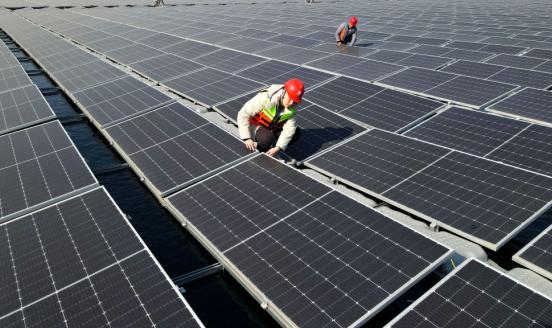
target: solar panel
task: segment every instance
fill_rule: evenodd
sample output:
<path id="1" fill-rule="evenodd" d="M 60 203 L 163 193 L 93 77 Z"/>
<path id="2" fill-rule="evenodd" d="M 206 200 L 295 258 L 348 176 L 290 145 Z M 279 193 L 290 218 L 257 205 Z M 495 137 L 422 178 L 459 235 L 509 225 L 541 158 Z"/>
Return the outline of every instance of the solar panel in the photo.
<path id="1" fill-rule="evenodd" d="M 300 130 L 296 132 L 298 136 L 297 140 L 291 142 L 285 152 L 286 155 L 297 160 L 304 160 L 309 157 L 365 130 L 365 128 L 323 108 L 313 104 L 304 107 L 299 110 L 298 117 Z"/>
<path id="2" fill-rule="evenodd" d="M 265 58 L 225 49 L 221 49 L 219 50 L 194 59 L 194 61 L 204 65 L 224 71 L 228 73 L 233 73 L 256 65 L 266 60 Z"/>
<path id="3" fill-rule="evenodd" d="M 30 85 L 22 88 L 14 89 L 0 93 L 0 135 L 17 130 L 48 120 L 55 118 L 55 114 L 46 101 L 38 88 L 34 85 Z"/>
<path id="4" fill-rule="evenodd" d="M 51 73 L 55 80 L 63 89 L 72 93 L 100 84 L 114 80 L 127 75 L 125 72 L 107 63 L 98 60 L 78 66 L 58 71 Z"/>
<path id="5" fill-rule="evenodd" d="M 477 50 L 479 50 L 485 52 L 497 53 L 510 54 L 514 55 L 519 53 L 525 50 L 527 50 L 527 48 L 514 46 L 500 45 L 487 45 Z"/>
<path id="6" fill-rule="evenodd" d="M 515 254 L 512 259 L 518 263 L 552 280 L 552 225 L 547 229 L 546 229 Z"/>
<path id="7" fill-rule="evenodd" d="M 504 66 L 494 65 L 490 64 L 473 62 L 461 60 L 443 68 L 441 71 L 473 77 L 480 78 L 484 79 L 489 77 L 496 73 L 507 68 Z"/>
<path id="8" fill-rule="evenodd" d="M 550 206 L 549 201 L 552 196 L 552 178 L 550 178 L 495 162 L 469 155 L 452 151 L 437 146 L 401 136 L 377 130 L 372 130 L 308 161 L 307 165 L 339 179 L 431 222 L 436 222 L 443 227 L 486 247 L 496 250 Z"/>
<path id="9" fill-rule="evenodd" d="M 542 72 L 552 73 L 552 60 L 549 60 L 534 68 L 534 70 Z"/>
<path id="10" fill-rule="evenodd" d="M 360 326 L 398 295 L 432 270 L 450 255 L 449 250 L 369 208 L 305 176 L 288 166 L 261 155 L 180 192 L 168 198 L 169 208 L 192 229 L 245 285 L 253 295 L 262 295 L 262 299 L 270 304 L 267 309 L 276 313 L 288 323 L 302 327 L 317 327 Z M 287 206 L 276 206 L 280 202 L 285 202 Z M 277 190 L 287 190 L 283 194 Z"/>
<path id="11" fill-rule="evenodd" d="M 2 154 L 0 161 L 0 179 L 3 183 L 0 187 L 0 221 L 6 221 L 11 219 L 94 187 L 97 182 L 58 120 L 23 130 L 0 136 L 0 147 Z"/>
<path id="12" fill-rule="evenodd" d="M 522 131 L 493 151 L 485 157 L 499 161 L 536 172 L 552 176 L 552 129 L 543 126 L 535 125 L 530 125 Z"/>
<path id="13" fill-rule="evenodd" d="M 0 299 L 0 324 L 4 327 L 11 326 L 47 327 L 62 326 L 116 326 L 199 327 L 203 326 L 184 298 L 180 294 L 107 193 L 104 188 L 98 188 L 4 224 L 0 225 L 1 264 L 3 271 Z"/>
<path id="14" fill-rule="evenodd" d="M 490 106 L 489 110 L 517 117 L 521 117 L 543 123 L 552 124 L 552 111 L 549 110 L 552 108 L 552 95 L 549 91 L 526 88 L 497 103 Z"/>
<path id="15" fill-rule="evenodd" d="M 518 86 L 514 85 L 479 79 L 465 76 L 459 76 L 453 79 L 431 89 L 425 91 L 426 94 L 442 99 L 448 100 L 468 106 L 481 107 L 493 101 L 518 88 Z"/>
<path id="16" fill-rule="evenodd" d="M 103 128 L 134 116 L 144 112 L 161 106 L 171 101 L 170 97 L 150 86 L 130 76 L 127 76 L 120 79 L 108 82 L 73 94 L 74 98 L 99 126 Z"/>
<path id="17" fill-rule="evenodd" d="M 362 62 L 336 71 L 341 74 L 369 81 L 373 81 L 384 77 L 402 70 L 406 67 L 398 65 L 381 62 L 373 60 L 366 60 Z"/>
<path id="18" fill-rule="evenodd" d="M 380 83 L 388 85 L 407 90 L 410 90 L 418 92 L 422 92 L 439 85 L 456 77 L 456 75 L 442 72 L 419 68 L 410 68 L 392 75 L 379 81 Z"/>
<path id="19" fill-rule="evenodd" d="M 503 144 L 526 128 L 530 124 L 482 112 L 454 107 L 452 107 L 434 116 L 406 133 L 408 136 L 480 156 L 484 156 Z"/>
<path id="20" fill-rule="evenodd" d="M 532 49 L 524 54 L 523 56 L 533 57 L 545 59 L 550 60 L 552 60 L 552 50 L 544 49 Z"/>
<path id="21" fill-rule="evenodd" d="M 455 41 L 447 45 L 447 47 L 459 49 L 468 50 L 473 50 L 471 51 L 479 50 L 487 45 L 485 44 L 473 42 L 461 41 Z"/>
<path id="22" fill-rule="evenodd" d="M 128 46 L 104 53 L 107 57 L 119 63 L 127 65 L 131 65 L 132 63 L 159 56 L 165 53 L 160 50 L 147 46 L 140 44 L 134 44 Z"/>
<path id="23" fill-rule="evenodd" d="M 397 64 L 409 67 L 412 66 L 431 69 L 436 69 L 452 61 L 452 59 L 443 57 L 424 55 L 419 54 L 415 54 L 407 58 L 399 61 L 398 60 Z"/>
<path id="24" fill-rule="evenodd" d="M 161 34 L 156 34 L 146 38 L 140 39 L 139 42 L 140 43 L 156 49 L 162 49 L 173 45 L 180 42 L 184 41 L 182 38 L 164 33 L 159 33 Z"/>
<path id="25" fill-rule="evenodd" d="M 432 100 L 393 90 L 387 89 L 359 102 L 340 112 L 344 116 L 352 118 L 358 121 L 377 128 L 389 131 L 398 131 L 427 116 L 444 105 L 443 104 Z"/>
<path id="26" fill-rule="evenodd" d="M 331 56 L 309 62 L 305 65 L 315 68 L 331 72 L 336 72 L 351 66 L 365 62 L 365 60 L 357 57 L 339 54 L 336 54 Z"/>
<path id="27" fill-rule="evenodd" d="M 216 111 L 222 114 L 234 122 L 236 122 L 238 112 L 243 106 L 246 102 L 255 96 L 258 92 L 252 92 L 240 97 L 218 104 L 213 107 Z"/>
<path id="28" fill-rule="evenodd" d="M 93 42 L 88 42 L 86 45 L 88 48 L 93 49 L 101 53 L 104 53 L 135 44 L 135 42 L 129 40 L 122 37 L 117 36 L 114 36 L 101 40 Z"/>
<path id="29" fill-rule="evenodd" d="M 174 78 L 180 75 L 195 71 L 205 67 L 202 65 L 194 62 L 171 54 L 166 54 L 157 57 L 138 62 L 132 64 L 132 69 L 142 75 L 146 76 L 151 79 L 159 82 Z"/>
<path id="30" fill-rule="evenodd" d="M 550 321 L 549 315 L 552 310 L 552 301 L 531 289 L 517 282 L 505 274 L 485 264 L 473 259 L 468 259 L 410 306 L 385 327 L 441 327 L 445 328 L 458 327 L 546 327 Z"/>
<path id="31" fill-rule="evenodd" d="M 368 83 L 345 77 L 339 77 L 335 79 L 319 86 L 305 93 L 305 99 L 306 99 L 324 107 L 325 108 L 334 112 L 340 112 L 361 101 L 385 89 L 384 88 Z"/>
<path id="32" fill-rule="evenodd" d="M 489 77 L 489 79 L 501 82 L 515 84 L 527 87 L 538 88 L 546 89 L 552 86 L 552 74 L 533 70 L 529 70 L 513 68 L 506 68 L 506 69 L 495 74 Z"/>
<path id="33" fill-rule="evenodd" d="M 413 56 L 413 54 L 412 53 L 396 51 L 386 50 L 379 50 L 369 55 L 365 58 L 391 63 L 395 63 L 399 61 L 407 58 Z"/>
<path id="34" fill-rule="evenodd" d="M 537 58 L 509 55 L 501 54 L 495 57 L 494 57 L 487 61 L 488 63 L 495 64 L 512 67 L 526 69 L 530 69 L 535 67 L 541 64 L 547 60 Z"/>
<path id="35" fill-rule="evenodd" d="M 482 61 L 490 57 L 494 56 L 494 54 L 490 53 L 475 51 L 466 50 L 460 49 L 456 49 L 442 55 L 447 57 L 456 59 L 460 60 L 475 61 Z"/>
<path id="36" fill-rule="evenodd" d="M 358 186 L 365 186 L 375 193 L 381 193 L 426 167 L 449 152 L 449 150 L 443 148 L 374 129 L 355 138 L 321 155 L 307 161 L 306 164 L 332 176 L 338 176 L 342 180 L 352 182 Z"/>
<path id="37" fill-rule="evenodd" d="M 429 220 L 439 222 L 442 226 L 486 247 L 496 250 L 550 206 L 549 202 L 552 197 L 552 179 L 519 169 L 465 154 L 453 152 L 445 156 L 424 170 L 383 193 L 384 197 L 413 210 Z"/>
<path id="38" fill-rule="evenodd" d="M 164 52 L 170 53 L 186 59 L 194 59 L 198 57 L 206 54 L 221 49 L 217 47 L 193 41 L 184 41 L 179 43 L 178 43 L 163 49 Z"/>
<path id="39" fill-rule="evenodd" d="M 236 162 L 249 154 L 245 149 L 242 142 L 177 102 L 165 107 L 149 112 L 106 129 L 107 133 L 123 155 L 138 170 L 139 174 L 145 178 L 147 184 L 163 197 L 201 178 Z"/>
<path id="40" fill-rule="evenodd" d="M 426 55 L 439 56 L 443 55 L 451 50 L 450 48 L 436 46 L 428 45 L 420 45 L 416 47 L 408 50 L 409 53 L 413 53 Z"/>
<path id="41" fill-rule="evenodd" d="M 20 65 L 8 68 L 0 69 L 0 92 L 2 92 L 28 85 L 33 84 L 29 77 Z"/>

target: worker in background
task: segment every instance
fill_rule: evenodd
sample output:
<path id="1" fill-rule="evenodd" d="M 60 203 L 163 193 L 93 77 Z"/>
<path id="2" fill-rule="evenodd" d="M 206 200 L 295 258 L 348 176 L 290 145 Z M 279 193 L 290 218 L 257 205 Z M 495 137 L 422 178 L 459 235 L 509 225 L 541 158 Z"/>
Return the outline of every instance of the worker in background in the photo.
<path id="1" fill-rule="evenodd" d="M 266 89 L 261 91 L 244 105 L 239 112 L 237 116 L 237 120 L 240 138 L 244 141 L 246 149 L 253 151 L 257 149 L 262 152 L 266 152 L 270 156 L 276 156 L 281 150 L 285 150 L 289 143 L 297 136 L 296 132 L 297 128 L 296 117 L 297 110 L 295 106 L 301 103 L 302 98 L 304 91 L 304 85 L 302 81 L 298 79 L 290 79 L 284 85 L 278 84 L 272 85 Z"/>
<path id="2" fill-rule="evenodd" d="M 356 17 L 352 15 L 347 24 L 347 22 L 340 24 L 335 34 L 336 41 L 338 46 L 344 45 L 352 47 L 356 44 L 357 38 L 357 30 L 356 26 L 358 21 Z"/>

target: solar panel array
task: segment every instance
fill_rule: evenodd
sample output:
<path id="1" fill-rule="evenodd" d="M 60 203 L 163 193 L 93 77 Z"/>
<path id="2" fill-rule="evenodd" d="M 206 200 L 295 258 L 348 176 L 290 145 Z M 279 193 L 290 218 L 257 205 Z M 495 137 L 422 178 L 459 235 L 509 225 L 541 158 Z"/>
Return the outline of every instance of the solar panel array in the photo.
<path id="1" fill-rule="evenodd" d="M 300 137 L 290 144 L 285 154 L 389 203 L 496 251 L 552 204 L 550 132 L 546 106 L 551 79 L 552 35 L 542 14 L 529 22 L 516 11 L 502 10 L 498 16 L 484 11 L 433 3 L 411 10 L 411 2 L 399 10 L 387 3 L 369 4 L 370 16 L 362 16 L 369 5 L 353 1 L 361 20 L 359 47 L 338 49 L 332 41 L 336 25 L 343 19 L 325 4 L 305 7 L 303 3 L 269 4 L 284 7 L 267 20 L 265 4 L 221 6 L 171 7 L 154 11 L 150 8 L 112 8 L 23 10 L 16 13 L 39 25 L 33 25 L 13 14 L 1 14 L 0 27 L 8 31 L 89 116 L 156 195 L 167 199 L 170 209 L 282 324 L 305 326 L 359 326 L 448 257 L 450 251 L 352 200 L 262 155 L 249 160 L 240 141 L 160 91 L 166 89 L 213 109 L 233 121 L 245 102 L 267 85 L 298 77 L 306 81 L 306 98 L 299 111 Z M 545 276 L 548 240 L 533 242 L 528 267 Z M 104 58 L 124 65 L 162 88 L 158 88 L 131 77 Z M 4 79 L 24 84 L 24 76 L 8 67 Z M 518 121 L 456 106 L 485 109 L 524 120 Z M 534 10 L 535 4 L 524 4 L 523 10 Z M 78 48 L 57 34 L 84 46 Z M 486 310 L 494 304 L 486 302 L 479 307 Z M 498 2 L 483 6 L 493 11 Z M 442 111 L 443 101 L 454 106 Z M 516 313 L 514 323 L 523 323 Z M 452 10 L 456 15 L 441 18 Z"/>
<path id="2" fill-rule="evenodd" d="M 475 260 L 469 260 L 464 263 L 456 270 L 448 275 L 390 323 L 385 327 L 447 327 L 470 326 L 495 327 L 545 327 L 550 325 L 550 314 L 552 310 L 552 300 L 536 292 L 485 264 Z"/>
<path id="3" fill-rule="evenodd" d="M 0 187 L 0 221 L 6 221 L 46 205 L 60 200 L 70 195 L 85 191 L 97 185 L 97 182 L 65 131 L 58 121 L 52 122 L 0 136 L 0 147 L 2 154 L 0 161 L 0 175 L 2 183 Z"/>
<path id="4" fill-rule="evenodd" d="M 449 250 L 369 208 L 339 193 L 285 165 L 264 155 L 260 155 L 168 197 L 169 208 L 211 249 L 215 250 L 216 257 L 225 263 L 233 274 L 250 286 L 254 295 L 262 295 L 260 300 L 288 319 L 291 323 L 301 327 L 328 327 L 359 326 L 394 298 L 451 255 Z"/>
<path id="5" fill-rule="evenodd" d="M 488 248 L 496 250 L 552 205 L 552 178 L 516 168 L 482 158 L 465 154 L 432 144 L 374 129 L 307 161 L 308 165 L 348 183 L 432 222 L 436 222 L 440 225 Z"/>
<path id="6" fill-rule="evenodd" d="M 552 226 L 550 226 L 521 249 L 513 256 L 513 260 L 552 280 Z"/>
<path id="7" fill-rule="evenodd" d="M 3 269 L 0 299 L 0 326 L 5 327 L 27 326 L 31 327 L 76 326 L 121 326 L 125 325 L 145 327 L 198 327 L 203 326 L 162 269 L 104 189 L 98 188 L 0 225 L 0 262 Z"/>

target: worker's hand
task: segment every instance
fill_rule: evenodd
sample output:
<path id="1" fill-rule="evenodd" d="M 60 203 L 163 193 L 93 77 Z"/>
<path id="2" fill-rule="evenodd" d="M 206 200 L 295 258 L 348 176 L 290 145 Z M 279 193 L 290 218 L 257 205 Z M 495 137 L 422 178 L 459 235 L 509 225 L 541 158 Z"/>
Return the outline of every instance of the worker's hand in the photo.
<path id="1" fill-rule="evenodd" d="M 251 151 L 255 151 L 256 150 L 256 146 L 252 139 L 248 139 L 244 141 L 245 146 L 247 150 Z"/>
<path id="2" fill-rule="evenodd" d="M 337 44 L 339 46 L 343 45 L 342 44 L 342 42 L 338 41 Z"/>
<path id="3" fill-rule="evenodd" d="M 274 147 L 270 149 L 265 153 L 269 156 L 273 157 L 277 155 L 279 153 L 280 149 L 279 147 Z"/>

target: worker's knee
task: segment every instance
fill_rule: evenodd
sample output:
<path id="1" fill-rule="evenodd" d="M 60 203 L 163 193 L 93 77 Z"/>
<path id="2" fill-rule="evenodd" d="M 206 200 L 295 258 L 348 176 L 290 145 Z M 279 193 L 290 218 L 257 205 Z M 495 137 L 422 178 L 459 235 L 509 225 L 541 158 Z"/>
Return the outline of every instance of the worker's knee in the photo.
<path id="1" fill-rule="evenodd" d="M 255 140 L 257 143 L 257 148 L 259 151 L 264 152 L 270 149 L 274 143 L 274 136 L 273 131 L 270 130 L 262 126 L 261 126 L 256 130 L 255 135 Z"/>

